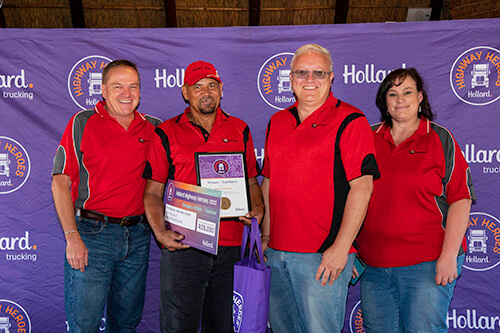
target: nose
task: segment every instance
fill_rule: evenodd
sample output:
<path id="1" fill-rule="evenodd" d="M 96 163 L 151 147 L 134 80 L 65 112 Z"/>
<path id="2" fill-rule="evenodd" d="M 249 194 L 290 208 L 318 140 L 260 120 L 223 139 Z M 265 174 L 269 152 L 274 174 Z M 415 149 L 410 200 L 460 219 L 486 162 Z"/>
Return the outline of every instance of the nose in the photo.
<path id="1" fill-rule="evenodd" d="M 306 80 L 310 81 L 314 81 L 313 74 L 312 70 L 311 72 L 309 72 L 307 77 Z"/>
<path id="2" fill-rule="evenodd" d="M 122 94 L 126 96 L 130 96 L 131 94 L 131 89 L 128 87 L 124 87 L 122 91 Z"/>

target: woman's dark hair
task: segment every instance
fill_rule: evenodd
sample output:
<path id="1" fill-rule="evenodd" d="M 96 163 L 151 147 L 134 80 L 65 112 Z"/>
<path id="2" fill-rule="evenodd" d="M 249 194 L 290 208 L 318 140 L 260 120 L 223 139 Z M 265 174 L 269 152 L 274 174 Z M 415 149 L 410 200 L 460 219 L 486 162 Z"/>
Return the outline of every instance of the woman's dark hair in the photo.
<path id="1" fill-rule="evenodd" d="M 436 115 L 432 113 L 427 94 L 423 87 L 423 81 L 417 71 L 413 68 L 400 68 L 389 73 L 380 85 L 376 98 L 376 104 L 380 111 L 381 115 L 381 121 L 384 121 L 392 127 L 392 119 L 388 112 L 386 102 L 386 95 L 388 90 L 394 86 L 399 86 L 408 76 L 415 80 L 417 91 L 422 93 L 423 98 L 420 104 L 421 111 L 417 114 L 421 118 L 423 117 L 432 121 Z"/>

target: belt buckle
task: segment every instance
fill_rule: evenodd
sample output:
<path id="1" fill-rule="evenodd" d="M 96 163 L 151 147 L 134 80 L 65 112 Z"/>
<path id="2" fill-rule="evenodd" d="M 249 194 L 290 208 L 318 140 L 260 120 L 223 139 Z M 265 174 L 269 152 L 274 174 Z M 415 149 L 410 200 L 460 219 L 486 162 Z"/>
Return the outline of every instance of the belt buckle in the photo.
<path id="1" fill-rule="evenodd" d="M 121 219 L 120 226 L 128 226 L 126 225 L 125 224 L 125 223 L 128 217 L 126 216 L 122 218 Z"/>

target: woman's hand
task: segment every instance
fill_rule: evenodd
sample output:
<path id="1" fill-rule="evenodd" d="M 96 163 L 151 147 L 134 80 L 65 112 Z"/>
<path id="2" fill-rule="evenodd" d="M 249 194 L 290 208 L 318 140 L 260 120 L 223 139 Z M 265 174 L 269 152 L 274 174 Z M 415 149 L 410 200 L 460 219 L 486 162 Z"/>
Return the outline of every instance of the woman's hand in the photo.
<path id="1" fill-rule="evenodd" d="M 445 256 L 441 255 L 438 259 L 436 265 L 436 272 L 435 281 L 437 285 L 445 286 L 449 283 L 451 283 L 456 279 L 458 275 L 457 268 L 457 258 L 453 256 Z"/>

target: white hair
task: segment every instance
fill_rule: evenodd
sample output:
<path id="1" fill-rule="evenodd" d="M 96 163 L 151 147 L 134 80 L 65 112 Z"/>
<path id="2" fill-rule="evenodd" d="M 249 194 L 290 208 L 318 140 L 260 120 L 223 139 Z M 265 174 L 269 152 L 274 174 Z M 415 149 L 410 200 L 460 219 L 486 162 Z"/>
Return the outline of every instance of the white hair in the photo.
<path id="1" fill-rule="evenodd" d="M 333 63 L 330 52 L 325 48 L 317 44 L 307 44 L 300 47 L 296 50 L 294 55 L 291 61 L 291 68 L 293 68 L 293 65 L 296 58 L 300 55 L 307 52 L 314 52 L 322 54 L 324 56 L 328 63 L 329 71 L 332 72 L 333 70 Z"/>

